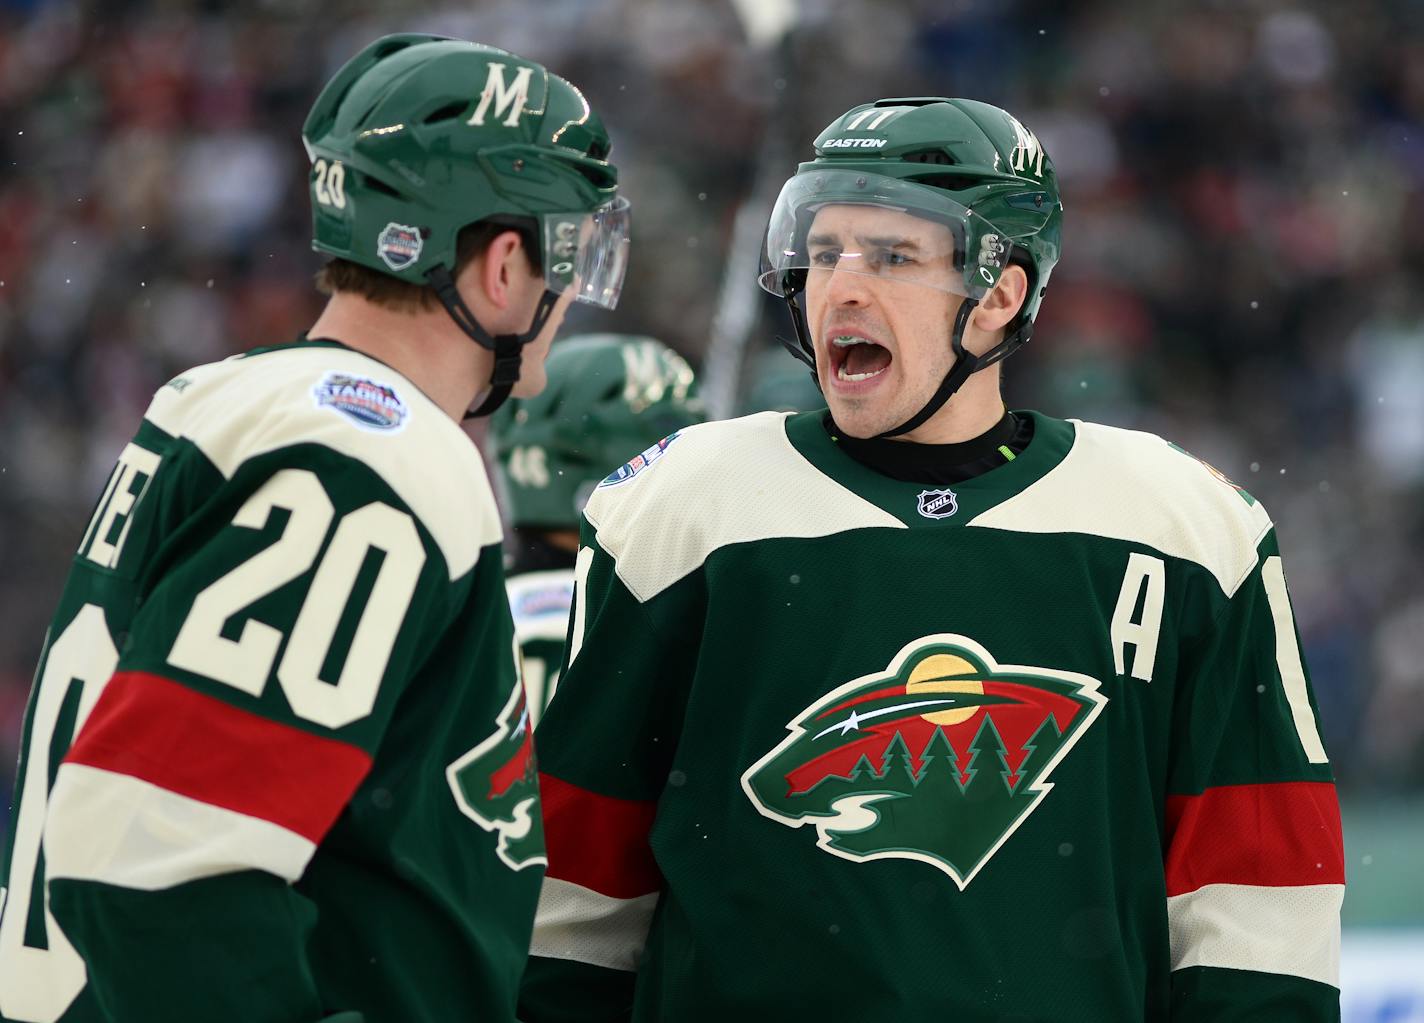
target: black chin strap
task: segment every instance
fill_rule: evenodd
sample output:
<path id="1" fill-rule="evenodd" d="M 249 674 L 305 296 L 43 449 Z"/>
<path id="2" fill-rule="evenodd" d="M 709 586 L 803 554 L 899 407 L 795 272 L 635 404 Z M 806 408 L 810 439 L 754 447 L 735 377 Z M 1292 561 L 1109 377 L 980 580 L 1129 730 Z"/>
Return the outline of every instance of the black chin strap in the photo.
<path id="1" fill-rule="evenodd" d="M 788 270 L 783 273 L 781 280 L 782 295 L 788 308 L 796 336 L 795 342 L 778 335 L 776 339 L 790 354 L 809 369 L 811 379 L 819 393 L 821 389 L 816 366 L 815 353 L 804 314 L 796 298 L 805 287 L 806 270 Z"/>
<path id="2" fill-rule="evenodd" d="M 482 347 L 494 353 L 494 364 L 490 381 L 490 389 L 482 403 L 477 407 L 467 411 L 464 418 L 469 419 L 490 415 L 504 403 L 519 378 L 523 346 L 532 341 L 541 333 L 557 301 L 558 295 L 546 289 L 534 314 L 531 327 L 522 334 L 490 335 L 478 322 L 459 294 L 448 268 L 442 265 L 428 271 L 426 277 L 442 305 L 455 323 L 465 334 Z"/>
<path id="3" fill-rule="evenodd" d="M 979 357 L 963 349 L 963 337 L 970 314 L 977 305 L 977 300 L 966 298 L 958 309 L 951 336 L 951 344 L 956 358 L 936 392 L 921 410 L 900 426 L 877 435 L 874 439 L 893 438 L 915 430 L 935 415 L 964 384 L 973 373 L 1001 361 L 1031 339 L 1032 321 L 1024 321 L 991 350 Z M 816 367 L 815 353 L 805 316 L 796 298 L 804 286 L 804 271 L 799 280 L 794 270 L 783 274 L 782 294 L 788 306 L 796 335 L 796 343 L 781 337 L 776 338 L 793 356 L 810 368 L 813 382 L 820 388 Z"/>
<path id="4" fill-rule="evenodd" d="M 969 316 L 977 304 L 977 300 L 966 298 L 959 308 L 952 334 L 952 347 L 956 357 L 939 388 L 922 409 L 902 425 L 878 435 L 878 438 L 891 438 L 903 435 L 916 429 L 936 414 L 963 385 L 973 373 L 1001 361 L 1028 341 L 1032 332 L 1032 321 L 1025 321 L 991 350 L 983 355 L 977 356 L 965 350 L 962 343 Z"/>

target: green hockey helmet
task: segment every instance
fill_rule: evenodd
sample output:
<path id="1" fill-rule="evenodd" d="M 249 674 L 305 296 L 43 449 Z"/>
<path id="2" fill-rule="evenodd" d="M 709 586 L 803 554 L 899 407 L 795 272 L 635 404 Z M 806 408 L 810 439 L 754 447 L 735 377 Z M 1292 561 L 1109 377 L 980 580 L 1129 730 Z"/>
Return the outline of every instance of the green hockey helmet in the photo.
<path id="1" fill-rule="evenodd" d="M 595 486 L 619 465 L 684 427 L 706 421 L 692 368 L 678 353 L 654 338 L 619 334 L 589 334 L 558 341 L 552 347 L 546 364 L 547 386 L 539 396 L 511 401 L 490 420 L 499 476 L 511 523 L 519 527 L 548 529 L 577 529 L 584 502 Z"/>
<path id="2" fill-rule="evenodd" d="M 617 170 L 607 159 L 611 143 L 602 123 L 577 88 L 540 65 L 493 47 L 433 35 L 399 34 L 375 40 L 343 66 L 320 93 L 303 126 L 303 140 L 310 158 L 314 248 L 411 283 L 431 285 L 452 317 L 479 344 L 496 351 L 495 387 L 517 380 L 518 347 L 538 336 L 558 296 L 574 287 L 577 300 L 612 309 L 617 303 L 627 263 L 628 203 L 617 194 Z M 532 228 L 546 283 L 545 298 L 528 333 L 504 336 L 502 346 L 475 321 L 453 286 L 458 234 L 480 220 Z"/>
<path id="3" fill-rule="evenodd" d="M 783 189 L 771 214 L 762 255 L 761 286 L 789 303 L 800 349 L 792 352 L 814 368 L 815 350 L 797 297 L 804 291 L 809 273 L 833 269 L 944 290 L 964 298 L 950 334 L 957 361 L 929 405 L 909 421 L 882 436 L 895 436 L 918 427 L 939 409 L 973 371 L 1001 360 L 1028 340 L 1060 248 L 1062 207 L 1052 163 L 1034 134 L 1008 112 L 985 103 L 963 99 L 924 97 L 885 99 L 852 108 L 825 129 L 815 141 L 815 159 L 802 163 Z M 843 239 L 821 236 L 813 228 L 820 210 L 842 206 L 875 207 L 920 218 L 933 226 L 915 240 L 920 251 L 910 260 L 877 237 L 875 246 L 858 242 L 848 251 Z M 962 335 L 970 311 L 995 284 L 1010 261 L 1023 265 L 1030 282 L 1024 304 L 999 346 L 978 358 L 962 349 Z"/>

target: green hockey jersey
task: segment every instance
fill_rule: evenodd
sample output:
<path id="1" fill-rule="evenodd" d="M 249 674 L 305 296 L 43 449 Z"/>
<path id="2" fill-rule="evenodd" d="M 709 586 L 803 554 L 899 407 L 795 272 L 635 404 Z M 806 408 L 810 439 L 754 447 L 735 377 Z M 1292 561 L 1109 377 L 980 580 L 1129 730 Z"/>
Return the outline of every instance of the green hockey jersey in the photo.
<path id="1" fill-rule="evenodd" d="M 526 572 L 511 571 L 506 584 L 522 661 L 522 673 L 532 721 L 536 726 L 556 687 L 563 659 L 574 589 L 574 570 L 553 568 Z"/>
<path id="2" fill-rule="evenodd" d="M 377 361 L 331 342 L 299 342 L 191 370 L 162 387 L 117 463 L 76 553 L 28 703 L 0 929 L 0 1020 L 33 1023 L 335 1023 L 450 1023 L 512 1019 L 545 857 L 531 746 L 503 583 L 498 516 L 478 452 L 456 424 L 403 377 Z"/>
<path id="3" fill-rule="evenodd" d="M 1271 522 L 1259 503 L 1210 467 L 1156 436 L 1037 415 L 1031 444 L 1013 461 L 950 488 L 894 481 L 852 460 L 831 441 L 818 414 L 765 414 L 683 430 L 608 477 L 587 505 L 567 666 L 538 734 L 549 861 L 519 1013 L 529 1023 L 608 1020 L 1047 1021 L 1313 1021 L 1338 1019 L 1339 908 L 1345 879 L 1338 809 Z"/>

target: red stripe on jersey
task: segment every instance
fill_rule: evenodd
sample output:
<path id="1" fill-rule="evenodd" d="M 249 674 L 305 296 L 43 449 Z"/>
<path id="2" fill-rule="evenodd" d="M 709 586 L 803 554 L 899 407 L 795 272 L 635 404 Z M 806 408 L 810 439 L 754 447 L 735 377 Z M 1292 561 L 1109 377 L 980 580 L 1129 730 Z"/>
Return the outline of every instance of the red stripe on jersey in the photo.
<path id="1" fill-rule="evenodd" d="M 140 672 L 120 672 L 113 676 L 64 760 L 137 778 L 171 792 L 276 824 L 317 844 L 326 834 L 369 770 L 372 758 L 360 748 L 262 717 L 163 677 Z"/>
<path id="2" fill-rule="evenodd" d="M 1331 783 L 1291 782 L 1214 787 L 1194 796 L 1168 796 L 1166 880 L 1168 896 L 1190 893 L 1210 884 L 1289 886 L 1344 883 L 1344 858 L 1340 817 L 1335 788 Z"/>
<path id="3" fill-rule="evenodd" d="M 656 892 L 662 887 L 662 877 L 649 845 L 649 833 L 657 810 L 655 801 L 634 801 L 599 795 L 542 772 L 539 776 L 548 860 L 547 875 L 585 887 L 608 897 L 629 899 Z"/>

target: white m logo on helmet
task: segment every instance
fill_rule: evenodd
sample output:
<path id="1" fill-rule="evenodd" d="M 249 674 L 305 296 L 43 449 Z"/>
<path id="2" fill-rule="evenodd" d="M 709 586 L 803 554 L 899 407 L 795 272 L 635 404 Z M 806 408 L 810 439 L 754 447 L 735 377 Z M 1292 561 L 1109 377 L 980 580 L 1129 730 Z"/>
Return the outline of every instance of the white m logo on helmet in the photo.
<path id="1" fill-rule="evenodd" d="M 1043 169 L 1044 150 L 1036 136 L 1014 117 L 1006 114 L 1016 137 L 1016 143 L 1010 159 L 1011 168 L 1018 173 L 1027 170 L 1037 176 L 1042 177 Z"/>
<path id="2" fill-rule="evenodd" d="M 511 85 L 505 84 L 505 63 L 492 63 L 488 65 L 487 79 L 479 103 L 471 117 L 466 123 L 471 126 L 484 126 L 486 113 L 492 102 L 494 106 L 494 117 L 497 121 L 508 110 L 508 115 L 503 122 L 504 126 L 512 127 L 516 126 L 527 102 L 533 67 L 525 66 L 519 68 Z"/>

